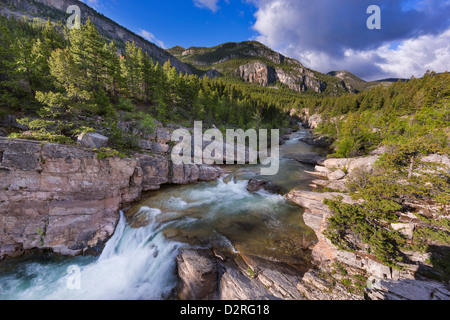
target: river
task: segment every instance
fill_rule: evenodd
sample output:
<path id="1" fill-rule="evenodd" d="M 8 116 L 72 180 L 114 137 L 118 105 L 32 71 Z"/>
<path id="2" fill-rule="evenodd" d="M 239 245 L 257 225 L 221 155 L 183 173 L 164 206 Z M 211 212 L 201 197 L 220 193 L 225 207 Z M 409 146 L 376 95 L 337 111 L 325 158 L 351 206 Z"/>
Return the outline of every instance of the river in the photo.
<path id="1" fill-rule="evenodd" d="M 321 151 L 297 140 L 307 132 L 301 130 L 292 134 L 289 140 L 280 149 L 280 169 L 277 175 L 270 177 L 259 177 L 260 166 L 245 165 L 223 166 L 229 173 L 216 181 L 184 186 L 165 186 L 157 191 L 146 194 L 140 202 L 123 211 L 114 234 L 99 257 L 64 257 L 50 253 L 36 253 L 20 258 L 0 262 L 0 300 L 12 300 L 79 299 L 83 300 L 140 299 L 170 299 L 177 284 L 176 257 L 180 249 L 191 247 L 212 247 L 221 251 L 249 253 L 269 259 L 283 261 L 295 264 L 304 264 L 310 261 L 308 246 L 316 241 L 314 232 L 305 225 L 302 218 L 302 209 L 286 201 L 283 196 L 270 194 L 265 192 L 251 193 L 246 190 L 249 179 L 258 178 L 269 180 L 282 187 L 284 192 L 297 188 L 308 189 L 313 177 L 304 172 L 313 168 L 285 157 L 292 153 L 299 154 Z"/>

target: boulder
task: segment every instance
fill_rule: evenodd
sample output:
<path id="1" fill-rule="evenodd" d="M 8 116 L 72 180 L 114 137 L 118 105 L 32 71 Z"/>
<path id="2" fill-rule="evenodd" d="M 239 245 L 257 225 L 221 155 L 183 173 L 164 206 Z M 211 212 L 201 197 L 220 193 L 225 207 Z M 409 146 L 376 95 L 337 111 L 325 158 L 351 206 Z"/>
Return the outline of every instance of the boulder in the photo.
<path id="1" fill-rule="evenodd" d="M 343 179 L 346 175 L 347 174 L 340 169 L 337 170 L 329 174 L 328 175 L 328 179 L 333 181 L 338 180 L 339 180 Z"/>
<path id="2" fill-rule="evenodd" d="M 450 169 L 450 159 L 445 155 L 433 154 L 422 158 L 421 160 L 424 162 L 429 162 L 436 163 L 442 166 L 446 167 Z"/>
<path id="3" fill-rule="evenodd" d="M 273 194 L 280 194 L 281 192 L 281 187 L 280 187 L 276 185 L 271 182 L 263 180 L 251 179 L 248 184 L 246 189 L 250 192 L 254 193 L 260 191 L 261 189 Z"/>
<path id="4" fill-rule="evenodd" d="M 392 223 L 391 226 L 394 230 L 398 231 L 402 234 L 406 236 L 408 239 L 412 239 L 413 237 L 413 233 L 416 225 L 413 223 Z"/>
<path id="5" fill-rule="evenodd" d="M 167 144 L 159 142 L 154 142 L 152 143 L 151 144 L 151 150 L 157 153 L 166 153 L 170 150 L 170 146 Z"/>
<path id="6" fill-rule="evenodd" d="M 152 150 L 152 142 L 148 140 L 142 139 L 140 140 L 139 141 L 139 146 L 141 149 L 148 150 Z"/>
<path id="7" fill-rule="evenodd" d="M 171 134 L 167 129 L 163 128 L 157 128 L 156 131 L 156 138 L 158 142 L 165 144 L 171 141 Z"/>
<path id="8" fill-rule="evenodd" d="M 283 156 L 286 158 L 292 159 L 297 161 L 301 163 L 313 165 L 318 165 L 323 166 L 324 162 L 327 158 L 319 155 L 315 153 L 310 153 L 306 154 L 290 154 Z"/>
<path id="9" fill-rule="evenodd" d="M 181 300 L 211 300 L 216 298 L 218 286 L 218 268 L 216 259 L 210 250 L 189 250 L 183 250 L 177 257 L 176 261 L 177 263 L 178 275 L 180 279 L 177 291 L 178 298 Z"/>
<path id="10" fill-rule="evenodd" d="M 315 169 L 316 173 L 326 176 L 327 176 L 332 173 L 332 171 L 326 167 L 321 166 L 317 165 L 316 167 L 315 165 Z"/>
<path id="11" fill-rule="evenodd" d="M 219 291 L 220 289 L 220 300 L 277 300 L 277 298 L 269 293 L 267 291 L 266 287 L 260 282 L 255 279 L 250 278 L 234 268 L 226 268 L 224 273 L 221 277 Z"/>
<path id="12" fill-rule="evenodd" d="M 96 133 L 82 133 L 82 134 L 78 136 L 77 142 L 85 147 L 90 148 L 99 148 L 106 147 L 107 144 L 109 139 L 106 137 L 100 134 Z"/>
<path id="13" fill-rule="evenodd" d="M 341 169 L 342 170 L 346 169 L 350 175 L 355 169 L 363 169 L 368 170 L 372 169 L 375 163 L 379 158 L 379 156 L 367 156 L 369 157 L 353 158 L 347 158 L 337 159 L 333 158 L 325 160 L 323 165 L 331 170 Z"/>
<path id="14" fill-rule="evenodd" d="M 331 146 L 333 142 L 328 137 L 322 136 L 310 136 L 306 137 L 303 137 L 298 140 L 309 145 L 319 147 L 327 147 Z"/>
<path id="15" fill-rule="evenodd" d="M 339 180 L 331 181 L 327 186 L 329 189 L 336 190 L 340 192 L 348 192 L 347 183 L 347 179 L 341 179 L 343 180 Z"/>

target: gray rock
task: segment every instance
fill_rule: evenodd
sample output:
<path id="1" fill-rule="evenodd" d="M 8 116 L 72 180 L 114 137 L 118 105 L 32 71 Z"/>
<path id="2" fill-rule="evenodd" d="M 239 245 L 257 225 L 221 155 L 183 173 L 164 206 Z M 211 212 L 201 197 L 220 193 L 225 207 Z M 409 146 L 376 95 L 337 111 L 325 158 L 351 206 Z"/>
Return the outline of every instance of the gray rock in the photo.
<path id="1" fill-rule="evenodd" d="M 392 223 L 391 226 L 394 230 L 398 231 L 404 235 L 409 239 L 412 239 L 413 237 L 413 233 L 416 225 L 413 223 Z"/>
<path id="2" fill-rule="evenodd" d="M 220 300 L 278 300 L 276 297 L 270 294 L 262 283 L 255 279 L 250 278 L 239 271 L 233 268 L 226 268 L 224 273 L 221 277 L 219 291 L 220 289 Z"/>
<path id="3" fill-rule="evenodd" d="M 317 165 L 316 167 L 315 165 L 315 170 L 318 174 L 322 175 L 327 176 L 333 172 L 329 169 L 325 167 Z"/>
<path id="4" fill-rule="evenodd" d="M 215 299 L 217 295 L 218 285 L 218 268 L 216 259 L 210 250 L 183 250 L 177 257 L 177 267 L 180 280 L 177 290 L 177 295 L 180 300 L 206 300 Z"/>
<path id="5" fill-rule="evenodd" d="M 207 77 L 211 79 L 213 79 L 217 77 L 220 77 L 221 75 L 221 73 L 217 70 L 213 68 L 213 69 L 208 70 L 205 74 L 200 77 L 202 78 Z"/>
<path id="6" fill-rule="evenodd" d="M 100 134 L 96 133 L 84 133 L 80 135 L 79 134 L 77 141 L 80 144 L 86 147 L 91 148 L 99 148 L 106 147 L 107 144 L 109 139 L 106 137 Z"/>
<path id="7" fill-rule="evenodd" d="M 148 140 L 141 139 L 140 141 L 139 139 L 139 147 L 142 149 L 148 150 L 152 150 L 152 142 Z"/>
<path id="8" fill-rule="evenodd" d="M 158 142 L 165 144 L 171 141 L 171 134 L 167 129 L 163 128 L 157 128 L 156 131 L 156 138 Z"/>
<path id="9" fill-rule="evenodd" d="M 247 189 L 248 191 L 253 193 L 261 190 L 261 189 L 273 194 L 280 194 L 281 192 L 281 187 L 280 187 L 276 185 L 271 182 L 263 180 L 251 179 L 247 185 Z"/>
<path id="10" fill-rule="evenodd" d="M 283 156 L 286 158 L 292 159 L 297 161 L 301 163 L 313 165 L 318 165 L 323 166 L 324 162 L 327 158 L 314 153 L 309 153 L 311 154 L 290 154 Z"/>
<path id="11" fill-rule="evenodd" d="M 341 180 L 332 181 L 326 186 L 329 188 L 333 190 L 336 190 L 340 192 L 348 192 L 347 183 L 347 179 L 345 179 Z"/>
<path id="12" fill-rule="evenodd" d="M 169 151 L 170 147 L 168 144 L 158 142 L 154 142 L 152 143 L 151 144 L 151 150 L 157 153 L 167 153 Z"/>
<path id="13" fill-rule="evenodd" d="M 333 142 L 328 137 L 322 136 L 310 136 L 306 137 L 303 137 L 298 140 L 309 145 L 320 147 L 327 147 L 331 146 Z"/>
<path id="14" fill-rule="evenodd" d="M 431 162 L 439 164 L 448 168 L 450 168 L 450 159 L 445 155 L 433 154 L 422 158 L 421 160 L 424 162 Z"/>
<path id="15" fill-rule="evenodd" d="M 370 298 L 390 300 L 450 300 L 450 292 L 444 284 L 438 282 L 432 281 L 415 280 L 409 279 L 402 280 L 381 280 L 377 281 L 372 285 L 372 289 L 368 291 L 368 295 Z"/>
<path id="16" fill-rule="evenodd" d="M 339 170 L 333 172 L 329 174 L 328 175 L 328 179 L 331 180 L 339 180 L 343 179 L 346 175 L 347 174 L 340 169 L 337 169 Z"/>

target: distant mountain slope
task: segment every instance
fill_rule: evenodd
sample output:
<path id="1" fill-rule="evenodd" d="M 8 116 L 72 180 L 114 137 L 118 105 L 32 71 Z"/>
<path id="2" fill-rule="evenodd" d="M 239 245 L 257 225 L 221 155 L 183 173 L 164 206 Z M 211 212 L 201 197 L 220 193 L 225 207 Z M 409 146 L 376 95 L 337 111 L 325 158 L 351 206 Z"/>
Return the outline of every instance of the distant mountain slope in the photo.
<path id="1" fill-rule="evenodd" d="M 375 86 L 382 85 L 388 85 L 399 80 L 404 82 L 409 80 L 408 79 L 392 78 L 373 81 L 366 81 L 361 79 L 355 75 L 346 70 L 342 70 L 340 71 L 332 71 L 327 74 L 329 75 L 338 78 L 344 81 L 352 86 L 355 90 L 359 91 L 363 91 Z"/>
<path id="2" fill-rule="evenodd" d="M 0 0 L 0 14 L 10 16 L 21 17 L 26 16 L 30 18 L 40 18 L 45 20 L 49 19 L 54 22 L 65 22 L 70 15 L 65 12 L 70 5 L 78 5 L 81 10 L 81 17 L 83 22 L 90 18 L 101 34 L 110 39 L 115 41 L 119 49 L 123 49 L 126 42 L 133 42 L 145 51 L 156 61 L 162 64 L 169 60 L 180 72 L 192 74 L 189 67 L 163 49 L 139 36 L 106 17 L 82 2 L 77 0 Z"/>
<path id="3" fill-rule="evenodd" d="M 258 83 L 263 86 L 276 86 L 278 83 L 284 85 L 295 91 L 302 92 L 306 91 L 320 93 L 338 94 L 348 92 L 354 92 L 353 88 L 344 81 L 336 78 L 304 67 L 299 61 L 286 57 L 279 53 L 272 50 L 259 42 L 253 41 L 247 41 L 239 43 L 226 43 L 211 48 L 205 47 L 193 47 L 186 49 L 179 46 L 166 50 L 181 61 L 191 66 L 192 71 L 200 76 L 216 77 L 221 75 L 241 78 L 245 81 L 253 83 Z"/>

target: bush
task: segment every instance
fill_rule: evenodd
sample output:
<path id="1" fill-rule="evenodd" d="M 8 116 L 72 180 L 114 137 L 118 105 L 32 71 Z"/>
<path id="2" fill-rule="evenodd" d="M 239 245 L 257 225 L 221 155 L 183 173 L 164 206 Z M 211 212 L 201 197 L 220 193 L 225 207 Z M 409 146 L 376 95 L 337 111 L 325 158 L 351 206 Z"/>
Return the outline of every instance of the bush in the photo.
<path id="1" fill-rule="evenodd" d="M 155 129 L 155 121 L 149 114 L 145 114 L 140 121 L 138 127 L 139 130 L 145 133 L 153 133 Z"/>
<path id="2" fill-rule="evenodd" d="M 129 98 L 120 98 L 117 108 L 124 111 L 133 113 L 136 112 L 136 107 Z"/>

